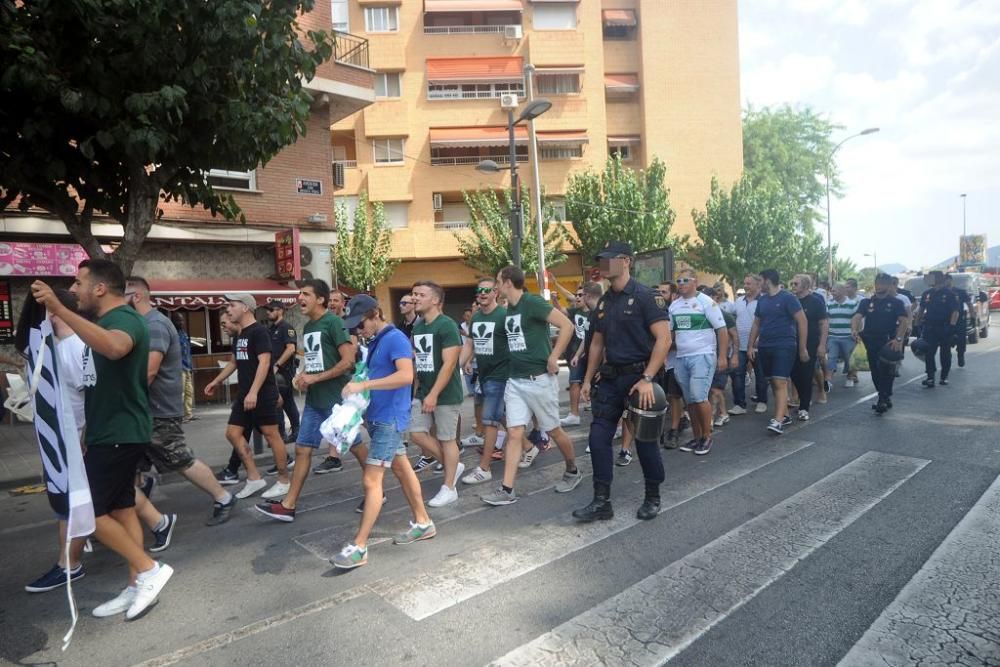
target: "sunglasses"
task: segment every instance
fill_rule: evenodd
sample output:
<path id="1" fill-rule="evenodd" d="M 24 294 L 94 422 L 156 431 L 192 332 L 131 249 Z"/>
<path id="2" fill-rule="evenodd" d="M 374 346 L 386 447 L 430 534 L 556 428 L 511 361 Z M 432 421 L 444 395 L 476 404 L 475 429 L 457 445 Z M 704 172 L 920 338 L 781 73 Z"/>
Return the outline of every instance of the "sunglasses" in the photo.
<path id="1" fill-rule="evenodd" d="M 492 293 L 494 290 L 494 288 L 486 288 L 480 287 L 475 290 L 477 294 L 483 295 Z"/>
<path id="2" fill-rule="evenodd" d="M 688 284 L 694 282 L 694 279 L 690 278 L 678 278 L 676 282 L 677 282 L 678 285 L 683 285 Z"/>
<path id="3" fill-rule="evenodd" d="M 401 306 L 413 305 L 413 302 L 409 301 L 400 301 L 399 304 Z"/>

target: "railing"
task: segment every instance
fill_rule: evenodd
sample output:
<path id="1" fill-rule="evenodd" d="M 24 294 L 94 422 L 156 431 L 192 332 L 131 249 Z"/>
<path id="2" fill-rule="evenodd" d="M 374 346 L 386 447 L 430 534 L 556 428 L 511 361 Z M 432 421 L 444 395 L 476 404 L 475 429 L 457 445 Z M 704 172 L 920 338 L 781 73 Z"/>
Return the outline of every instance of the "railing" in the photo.
<path id="1" fill-rule="evenodd" d="M 424 34 L 503 34 L 508 25 L 467 25 L 445 26 L 430 26 L 424 25 Z"/>
<path id="2" fill-rule="evenodd" d="M 333 160 L 333 164 L 342 164 L 345 169 L 357 169 L 357 160 Z"/>
<path id="3" fill-rule="evenodd" d="M 431 164 L 434 166 L 448 166 L 477 165 L 484 160 L 491 160 L 498 164 L 509 164 L 509 155 L 487 156 L 477 156 L 435 157 L 431 156 Z M 528 162 L 528 155 L 517 155 L 517 163 Z"/>
<path id="4" fill-rule="evenodd" d="M 517 94 L 519 98 L 524 97 L 524 91 L 522 87 L 521 89 L 481 91 L 449 90 L 439 91 L 427 90 L 427 99 L 432 100 L 475 99 L 499 99 L 501 96 L 509 94 Z"/>
<path id="5" fill-rule="evenodd" d="M 470 227 L 470 222 L 435 222 L 434 227 L 435 231 L 448 231 L 466 229 Z"/>
<path id="6" fill-rule="evenodd" d="M 336 62 L 369 69 L 369 47 L 367 39 L 349 33 L 334 31 L 334 58 Z"/>

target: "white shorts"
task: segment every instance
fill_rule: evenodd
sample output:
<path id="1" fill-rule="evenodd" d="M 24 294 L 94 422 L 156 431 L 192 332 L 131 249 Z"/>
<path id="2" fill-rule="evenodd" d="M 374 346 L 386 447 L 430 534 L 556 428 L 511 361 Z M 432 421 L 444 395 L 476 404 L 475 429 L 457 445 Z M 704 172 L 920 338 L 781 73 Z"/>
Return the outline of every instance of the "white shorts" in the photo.
<path id="1" fill-rule="evenodd" d="M 507 381 L 504 397 L 505 401 L 506 419 L 508 428 L 530 426 L 533 415 L 537 421 L 539 429 L 544 432 L 550 432 L 560 427 L 558 380 L 558 376 L 546 374 L 532 378 L 512 378 Z"/>

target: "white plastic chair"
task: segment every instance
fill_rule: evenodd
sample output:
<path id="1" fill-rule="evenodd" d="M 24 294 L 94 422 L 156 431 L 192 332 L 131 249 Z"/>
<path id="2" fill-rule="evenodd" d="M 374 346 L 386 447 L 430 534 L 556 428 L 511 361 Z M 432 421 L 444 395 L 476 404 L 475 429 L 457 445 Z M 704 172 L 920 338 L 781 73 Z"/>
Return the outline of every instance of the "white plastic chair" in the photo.
<path id="1" fill-rule="evenodd" d="M 223 385 L 225 389 L 226 403 L 231 404 L 230 387 L 238 384 L 238 371 L 234 371 L 231 375 L 224 380 Z M 229 362 L 227 361 L 217 361 L 220 370 L 225 368 Z"/>

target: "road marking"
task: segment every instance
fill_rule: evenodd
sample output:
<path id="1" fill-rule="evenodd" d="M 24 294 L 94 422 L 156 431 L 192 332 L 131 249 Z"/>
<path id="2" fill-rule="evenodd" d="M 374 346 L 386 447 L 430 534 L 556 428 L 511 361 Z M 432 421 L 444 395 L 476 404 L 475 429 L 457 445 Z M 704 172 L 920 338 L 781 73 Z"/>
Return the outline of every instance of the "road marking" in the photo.
<path id="1" fill-rule="evenodd" d="M 936 664 L 994 664 L 1000 654 L 1000 627 L 997 620 L 998 597 L 996 576 L 1000 570 L 1000 478 L 999 476 L 867 631 L 841 662 L 841 666 Z"/>
<path id="2" fill-rule="evenodd" d="M 498 659 L 493 665 L 660 665 L 672 658 L 880 502 L 930 462 L 920 459 L 869 452 L 730 532 L 646 578 L 604 602 Z"/>
<path id="3" fill-rule="evenodd" d="M 587 524 L 576 523 L 568 512 L 556 517 L 551 521 L 525 529 L 515 536 L 503 535 L 452 558 L 436 570 L 372 588 L 388 602 L 415 620 L 421 620 L 639 524 L 631 505 L 620 506 L 618 515 L 610 521 Z M 741 478 L 807 447 L 813 443 L 788 439 L 770 441 L 764 446 L 750 450 L 742 460 L 731 465 L 708 468 L 699 474 L 664 487 L 661 491 L 661 513 L 671 509 Z"/>

